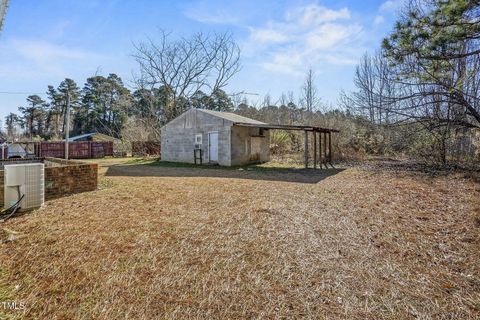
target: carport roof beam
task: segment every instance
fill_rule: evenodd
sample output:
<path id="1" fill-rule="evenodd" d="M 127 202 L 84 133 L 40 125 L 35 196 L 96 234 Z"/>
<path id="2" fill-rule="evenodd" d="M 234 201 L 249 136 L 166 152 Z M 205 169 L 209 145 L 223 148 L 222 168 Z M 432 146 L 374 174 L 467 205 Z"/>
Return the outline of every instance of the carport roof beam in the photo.
<path id="1" fill-rule="evenodd" d="M 235 122 L 234 125 L 238 126 L 249 127 L 253 127 L 267 129 L 290 130 L 300 130 L 305 131 L 322 132 L 324 133 L 339 132 L 339 130 L 327 128 L 312 126 L 294 125 L 272 124 L 255 124 L 247 123 Z"/>

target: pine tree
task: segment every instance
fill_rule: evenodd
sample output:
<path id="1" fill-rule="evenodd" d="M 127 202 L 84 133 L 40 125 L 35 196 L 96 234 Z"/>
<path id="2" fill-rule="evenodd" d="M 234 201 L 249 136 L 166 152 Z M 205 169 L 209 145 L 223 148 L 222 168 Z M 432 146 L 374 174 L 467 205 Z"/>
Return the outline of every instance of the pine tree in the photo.
<path id="1" fill-rule="evenodd" d="M 7 132 L 6 131 L 7 137 L 8 139 L 13 140 L 14 137 L 17 133 L 16 128 L 21 125 L 21 120 L 19 116 L 17 114 L 13 113 L 9 113 L 5 118 L 5 124 Z"/>
<path id="2" fill-rule="evenodd" d="M 480 6 L 477 1 L 459 0 L 436 0 L 427 2 L 411 1 L 405 13 L 396 24 L 394 32 L 383 41 L 383 49 L 392 66 L 392 72 L 397 82 L 402 84 L 401 96 L 396 99 L 390 98 L 389 111 L 394 111 L 416 121 L 427 122 L 431 127 L 446 126 L 453 126 L 467 128 L 480 128 L 480 98 L 478 94 L 480 83 Z"/>
<path id="3" fill-rule="evenodd" d="M 19 111 L 23 114 L 23 120 L 25 124 L 26 133 L 30 139 L 33 138 L 34 134 L 43 134 L 42 130 L 43 126 L 44 118 L 44 109 L 46 105 L 45 101 L 37 95 L 31 95 L 26 99 L 30 106 L 24 107 L 19 107 Z"/>

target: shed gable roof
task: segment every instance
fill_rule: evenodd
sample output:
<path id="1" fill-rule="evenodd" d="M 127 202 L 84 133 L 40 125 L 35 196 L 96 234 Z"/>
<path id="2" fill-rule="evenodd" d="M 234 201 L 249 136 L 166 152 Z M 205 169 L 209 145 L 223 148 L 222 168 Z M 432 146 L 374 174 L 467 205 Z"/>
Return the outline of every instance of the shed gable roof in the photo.
<path id="1" fill-rule="evenodd" d="M 223 112 L 210 110 L 202 109 L 197 109 L 197 110 L 225 120 L 235 123 L 257 124 L 267 124 L 263 122 L 262 122 L 249 118 L 232 113 L 228 112 Z"/>

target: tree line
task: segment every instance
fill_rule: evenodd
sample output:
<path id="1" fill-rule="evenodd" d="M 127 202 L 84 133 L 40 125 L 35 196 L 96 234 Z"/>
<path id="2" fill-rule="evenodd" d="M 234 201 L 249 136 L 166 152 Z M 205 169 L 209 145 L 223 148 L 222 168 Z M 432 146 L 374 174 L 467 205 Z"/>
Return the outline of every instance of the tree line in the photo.
<path id="1" fill-rule="evenodd" d="M 156 39 L 135 44 L 133 57 L 138 63 L 138 73 L 134 75 L 132 90 L 126 87 L 120 77 L 114 74 L 89 77 L 81 89 L 72 79 L 64 79 L 58 87 L 48 86 L 46 101 L 35 95 L 28 97 L 26 106 L 19 108 L 19 114 L 9 114 L 5 122 L 8 136 L 14 136 L 16 128 L 20 128 L 27 138 L 59 139 L 65 135 L 67 97 L 70 102 L 72 113 L 72 135 L 96 131 L 129 140 L 160 139 L 160 127 L 191 107 L 223 111 L 231 111 L 270 123 L 305 124 L 336 128 L 342 131 L 334 141 L 337 154 L 347 157 L 369 154 L 422 157 L 442 162 L 470 159 L 477 161 L 480 154 L 480 6 L 476 1 L 460 0 L 409 0 L 401 11 L 394 29 L 384 40 L 377 52 L 364 55 L 357 67 L 353 81 L 356 90 L 341 93 L 336 104 L 328 107 L 323 104 L 316 89 L 314 69 L 307 70 L 303 83 L 298 84 L 297 99 L 292 91 L 282 95 L 275 101 L 268 93 L 258 105 L 252 105 L 241 92 L 228 94 L 224 91 L 230 80 L 240 69 L 240 50 L 230 34 L 208 34 L 198 33 L 178 40 L 162 30 Z M 298 152 L 302 147 L 301 136 L 294 133 L 278 132 L 273 135 L 272 147 L 289 152 Z"/>
<path id="2" fill-rule="evenodd" d="M 95 132 L 105 133 L 121 139 L 123 128 L 128 124 L 129 120 L 136 119 L 150 126 L 142 126 L 149 131 L 150 138 L 155 139 L 160 127 L 170 120 L 167 109 L 173 98 L 171 92 L 165 87 L 154 88 L 150 89 L 142 88 L 131 91 L 124 84 L 121 78 L 115 74 L 110 74 L 106 77 L 102 76 L 95 76 L 88 78 L 81 89 L 74 80 L 67 78 L 56 87 L 49 85 L 46 94 L 47 98 L 43 99 L 38 95 L 30 95 L 26 100 L 26 105 L 18 108 L 19 113 L 11 113 L 5 117 L 6 135 L 12 140 L 13 138 L 58 140 L 63 139 L 65 135 L 67 116 L 67 100 L 70 104 L 71 120 L 71 135 Z M 232 110 L 233 106 L 231 100 L 223 90 L 219 89 L 208 96 L 200 90 L 196 92 L 188 99 L 179 99 L 183 109 L 194 107 L 223 111 Z"/>

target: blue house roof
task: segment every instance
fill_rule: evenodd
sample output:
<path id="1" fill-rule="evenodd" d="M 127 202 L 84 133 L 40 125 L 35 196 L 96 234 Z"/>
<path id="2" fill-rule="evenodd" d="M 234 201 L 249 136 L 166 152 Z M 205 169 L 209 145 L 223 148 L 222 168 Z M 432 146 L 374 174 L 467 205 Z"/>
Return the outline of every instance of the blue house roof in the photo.
<path id="1" fill-rule="evenodd" d="M 75 141 L 81 139 L 90 137 L 98 133 L 94 132 L 93 133 L 89 133 L 75 136 L 69 138 L 69 141 Z"/>
<path id="2" fill-rule="evenodd" d="M 88 133 L 71 137 L 69 138 L 69 142 L 72 142 L 88 138 L 95 136 L 95 138 L 94 139 L 98 141 L 114 141 L 118 140 L 117 138 L 104 134 L 97 132 L 91 132 L 93 133 Z"/>

